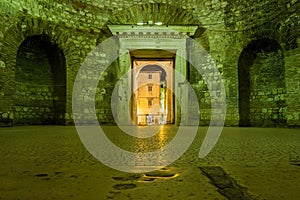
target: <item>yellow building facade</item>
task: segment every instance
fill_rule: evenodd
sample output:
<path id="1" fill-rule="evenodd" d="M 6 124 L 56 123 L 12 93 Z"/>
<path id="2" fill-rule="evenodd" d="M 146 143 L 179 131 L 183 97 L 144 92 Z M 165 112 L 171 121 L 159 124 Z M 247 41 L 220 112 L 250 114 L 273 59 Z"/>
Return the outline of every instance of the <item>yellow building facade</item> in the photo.
<path id="1" fill-rule="evenodd" d="M 150 125 L 159 124 L 174 123 L 174 107 L 172 90 L 173 86 L 173 61 L 163 61 L 156 63 L 149 61 L 141 61 L 136 63 L 134 70 L 134 93 L 133 114 L 133 118 L 138 125 Z"/>

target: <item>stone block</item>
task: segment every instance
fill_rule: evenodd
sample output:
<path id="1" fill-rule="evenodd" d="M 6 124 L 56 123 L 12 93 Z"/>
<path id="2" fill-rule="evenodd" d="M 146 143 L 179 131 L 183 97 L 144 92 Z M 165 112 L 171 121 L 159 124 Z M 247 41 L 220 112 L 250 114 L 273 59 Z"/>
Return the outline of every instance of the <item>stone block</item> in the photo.
<path id="1" fill-rule="evenodd" d="M 5 68 L 5 65 L 4 61 L 0 60 L 0 69 L 3 68 Z"/>
<path id="2" fill-rule="evenodd" d="M 8 119 L 9 116 L 8 113 L 4 112 L 6 113 L 2 113 L 2 119 Z"/>
<path id="3" fill-rule="evenodd" d="M 295 117 L 293 117 L 295 120 L 299 120 L 299 115 L 300 113 L 296 112 L 292 115 Z"/>

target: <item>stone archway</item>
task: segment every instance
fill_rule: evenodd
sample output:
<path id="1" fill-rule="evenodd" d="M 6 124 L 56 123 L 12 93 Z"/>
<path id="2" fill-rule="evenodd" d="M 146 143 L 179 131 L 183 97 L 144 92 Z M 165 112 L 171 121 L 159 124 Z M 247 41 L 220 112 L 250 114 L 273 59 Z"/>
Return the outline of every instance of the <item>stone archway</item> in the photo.
<path id="1" fill-rule="evenodd" d="M 239 59 L 238 69 L 239 85 L 239 114 L 240 118 L 239 125 L 242 126 L 283 126 L 286 122 L 285 116 L 286 108 L 285 99 L 284 97 L 286 92 L 285 79 L 285 69 L 284 58 L 281 47 L 275 40 L 264 38 L 251 42 L 242 52 Z"/>
<path id="2" fill-rule="evenodd" d="M 29 16 L 25 16 L 21 15 L 19 19 L 20 20 L 16 20 L 16 24 L 12 25 L 4 34 L 3 44 L 3 48 L 1 50 L 0 59 L 4 61 L 5 65 L 5 74 L 1 74 L 4 78 L 6 83 L 2 86 L 5 88 L 5 107 L 2 105 L 1 110 L 7 112 L 10 119 L 14 122 L 15 117 L 14 114 L 14 110 L 16 89 L 15 84 L 16 86 L 16 68 L 17 56 L 19 48 L 24 41 L 29 37 L 40 35 L 47 35 L 49 42 L 53 44 L 57 45 L 57 48 L 61 49 L 65 58 L 65 75 L 67 75 L 67 66 L 74 62 L 70 60 L 72 51 L 74 44 L 68 40 L 70 38 L 68 32 L 64 31 L 64 28 L 42 19 Z M 65 95 L 68 91 L 64 91 Z M 58 122 L 60 124 L 64 122 Z M 69 51 L 64 51 L 67 49 Z"/>
<path id="3" fill-rule="evenodd" d="M 37 35 L 35 36 L 30 36 L 25 39 L 20 46 L 17 54 L 16 65 L 15 83 L 16 87 L 15 93 L 14 114 L 14 124 L 65 124 L 64 115 L 65 117 L 66 101 L 66 65 L 65 58 L 62 51 L 55 45 L 50 42 L 49 38 L 45 35 Z"/>

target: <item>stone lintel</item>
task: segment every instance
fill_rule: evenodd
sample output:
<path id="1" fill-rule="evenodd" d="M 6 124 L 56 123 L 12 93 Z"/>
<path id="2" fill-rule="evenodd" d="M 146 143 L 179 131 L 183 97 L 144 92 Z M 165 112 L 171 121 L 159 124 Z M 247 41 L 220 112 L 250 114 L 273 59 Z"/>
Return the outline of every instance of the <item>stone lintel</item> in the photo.
<path id="1" fill-rule="evenodd" d="M 197 30 L 199 26 L 142 26 L 132 25 L 134 26 L 128 25 L 108 25 L 108 27 L 112 34 L 124 38 L 182 38 L 188 36 L 193 36 Z"/>

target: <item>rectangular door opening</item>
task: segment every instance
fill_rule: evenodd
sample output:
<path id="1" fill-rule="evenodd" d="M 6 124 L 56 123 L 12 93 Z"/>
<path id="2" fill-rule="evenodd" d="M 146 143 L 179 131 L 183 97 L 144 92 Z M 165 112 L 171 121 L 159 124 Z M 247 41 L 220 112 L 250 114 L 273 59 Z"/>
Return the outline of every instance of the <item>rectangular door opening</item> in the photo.
<path id="1" fill-rule="evenodd" d="M 132 118 L 137 125 L 148 125 L 171 124 L 175 122 L 174 110 L 175 110 L 174 96 L 172 91 L 174 90 L 174 58 L 156 58 L 158 59 L 152 58 L 144 59 L 132 57 L 132 65 L 133 69 L 132 80 L 133 89 L 132 104 Z"/>

